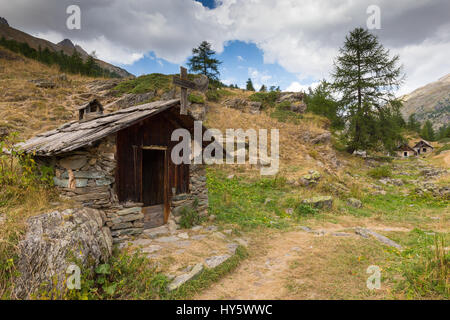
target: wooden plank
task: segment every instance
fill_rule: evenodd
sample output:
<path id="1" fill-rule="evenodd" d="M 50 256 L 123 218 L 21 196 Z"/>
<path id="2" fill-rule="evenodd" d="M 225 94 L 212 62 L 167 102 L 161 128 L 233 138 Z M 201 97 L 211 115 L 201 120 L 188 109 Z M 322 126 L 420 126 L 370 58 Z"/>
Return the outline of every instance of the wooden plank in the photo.
<path id="1" fill-rule="evenodd" d="M 145 150 L 159 150 L 163 151 L 167 150 L 167 146 L 149 145 L 151 146 L 142 146 L 142 149 Z"/>
<path id="2" fill-rule="evenodd" d="M 187 88 L 189 89 L 196 90 L 196 84 L 192 81 L 176 77 L 175 75 L 173 78 L 173 84 L 177 86 L 179 86 L 183 88 Z"/>

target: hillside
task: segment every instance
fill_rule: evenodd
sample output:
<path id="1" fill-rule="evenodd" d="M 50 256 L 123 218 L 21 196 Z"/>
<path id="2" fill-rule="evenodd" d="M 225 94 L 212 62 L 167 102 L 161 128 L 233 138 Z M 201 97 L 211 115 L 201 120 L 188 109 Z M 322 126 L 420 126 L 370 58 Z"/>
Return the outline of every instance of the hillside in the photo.
<path id="1" fill-rule="evenodd" d="M 16 29 L 8 25 L 7 21 L 3 18 L 2 22 L 0 24 L 0 38 L 3 37 L 8 40 L 14 40 L 21 43 L 26 43 L 32 48 L 38 50 L 39 46 L 42 50 L 47 48 L 51 51 L 56 52 L 62 51 L 66 54 L 70 56 L 76 50 L 81 56 L 85 61 L 89 55 L 79 46 L 74 44 L 68 39 L 66 39 L 57 44 L 55 44 L 49 41 L 32 36 L 26 33 Z M 95 59 L 96 63 L 102 68 L 108 70 L 117 74 L 122 77 L 130 77 L 134 76 L 123 69 L 98 59 Z"/>
<path id="2" fill-rule="evenodd" d="M 405 101 L 402 111 L 406 121 L 411 114 L 415 114 L 417 120 L 422 123 L 429 119 L 433 124 L 434 129 L 439 129 L 442 125 L 450 123 L 450 74 L 441 78 L 437 81 L 424 86 L 403 97 Z"/>
<path id="3" fill-rule="evenodd" d="M 104 293 L 99 279 L 94 280 L 83 299 L 219 299 L 357 299 L 448 298 L 448 291 L 438 285 L 448 278 L 422 289 L 424 278 L 434 276 L 424 265 L 434 265 L 433 250 L 435 235 L 448 242 L 448 194 L 449 172 L 438 168 L 444 159 L 423 158 L 389 160 L 382 158 L 359 158 L 340 151 L 338 140 L 329 130 L 330 120 L 305 111 L 301 93 L 258 93 L 237 89 L 222 88 L 205 92 L 190 92 L 191 111 L 209 127 L 220 129 L 280 129 L 280 170 L 276 176 L 260 176 L 260 165 L 210 165 L 206 176 L 209 195 L 208 217 L 196 229 L 188 227 L 169 232 L 168 228 L 157 230 L 147 238 L 139 238 L 120 246 L 110 262 L 113 285 L 118 284 L 113 293 Z M 179 89 L 173 87 L 170 75 L 151 74 L 132 79 L 96 79 L 75 75 L 62 75 L 59 70 L 0 48 L 0 131 L 18 132 L 21 140 L 76 119 L 76 108 L 97 97 L 108 112 L 133 105 L 179 96 Z M 20 238 L 27 218 L 41 213 L 72 208 L 74 204 L 59 197 L 52 188 L 37 186 L 24 188 L 19 182 L 9 182 L 0 191 L 0 264 L 17 263 L 15 242 Z M 169 293 L 165 288 L 172 278 L 180 276 L 205 259 L 230 254 L 233 249 L 235 254 L 226 262 L 212 271 L 206 270 L 191 284 L 187 283 L 180 290 Z M 376 265 L 383 269 L 382 290 L 368 291 L 366 285 L 368 265 Z M 9 269 L 0 269 L 0 297 L 7 297 L 11 286 Z M 377 232 L 401 245 L 407 255 L 366 234 L 364 230 Z M 53 88 L 38 85 L 39 79 L 50 80 L 57 85 Z M 143 249 L 142 259 L 132 258 L 135 248 Z M 157 287 L 150 281 L 159 278 Z M 126 266 L 116 261 L 127 261 Z M 303 201 L 313 201 L 311 206 Z"/>

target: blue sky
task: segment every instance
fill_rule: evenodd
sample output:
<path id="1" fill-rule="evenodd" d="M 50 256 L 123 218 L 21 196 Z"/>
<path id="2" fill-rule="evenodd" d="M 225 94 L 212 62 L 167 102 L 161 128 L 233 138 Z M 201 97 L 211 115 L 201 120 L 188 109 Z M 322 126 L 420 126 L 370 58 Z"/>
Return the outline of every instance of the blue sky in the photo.
<path id="1" fill-rule="evenodd" d="M 270 64 L 264 63 L 263 51 L 257 47 L 254 43 L 248 43 L 236 40 L 226 42 L 224 46 L 224 50 L 215 56 L 222 62 L 219 69 L 220 73 L 220 78 L 226 85 L 235 84 L 244 89 L 248 78 L 252 79 L 256 90 L 259 90 L 263 83 L 266 87 L 275 86 L 280 86 L 281 90 L 285 90 L 294 82 L 300 82 L 296 76 L 296 75 L 287 71 L 278 64 Z M 130 65 L 119 65 L 123 68 L 137 76 L 150 73 L 158 73 L 171 74 L 179 72 L 179 65 L 171 63 L 166 60 L 158 58 L 153 52 L 149 52 L 144 57 Z M 208 9 L 213 9 L 217 6 L 215 0 L 195 0 Z M 306 86 L 318 79 L 308 78 L 301 81 L 301 83 Z M 182 64 L 186 66 L 187 60 Z"/>
<path id="2" fill-rule="evenodd" d="M 287 71 L 278 64 L 266 64 L 263 60 L 263 52 L 253 43 L 247 43 L 240 41 L 230 41 L 225 44 L 223 52 L 215 56 L 223 63 L 219 66 L 221 80 L 226 84 L 236 84 L 240 87 L 244 88 L 248 78 L 251 78 L 257 90 L 264 84 L 268 87 L 273 85 L 279 86 L 284 90 L 293 82 L 298 81 L 296 75 Z M 137 76 L 150 73 L 156 73 L 173 74 L 179 72 L 179 65 L 171 63 L 163 59 L 157 58 L 153 52 L 150 52 L 141 59 L 135 62 L 131 65 L 119 65 Z M 309 79 L 303 81 L 305 85 L 311 83 L 314 79 Z M 182 64 L 186 66 L 187 60 Z"/>

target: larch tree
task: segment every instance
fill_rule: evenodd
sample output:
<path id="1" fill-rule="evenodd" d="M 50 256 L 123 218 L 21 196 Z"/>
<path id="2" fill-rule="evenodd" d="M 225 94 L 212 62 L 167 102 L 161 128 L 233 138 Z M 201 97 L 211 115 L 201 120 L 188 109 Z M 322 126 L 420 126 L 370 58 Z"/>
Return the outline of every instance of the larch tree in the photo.
<path id="1" fill-rule="evenodd" d="M 335 61 L 332 76 L 334 80 L 333 87 L 339 94 L 341 98 L 340 102 L 344 109 L 348 126 L 346 131 L 348 151 L 383 148 L 392 150 L 403 139 L 400 133 L 400 128 L 391 128 L 390 124 L 396 124 L 398 119 L 391 119 L 397 116 L 400 102 L 395 99 L 394 93 L 404 81 L 403 67 L 399 65 L 399 56 L 390 57 L 390 51 L 385 49 L 376 36 L 362 28 L 356 28 L 347 35 L 343 47 L 339 50 L 339 54 Z"/>
<path id="2" fill-rule="evenodd" d="M 206 76 L 211 80 L 218 80 L 220 73 L 218 69 L 219 66 L 222 62 L 213 57 L 217 53 L 211 49 L 211 44 L 204 40 L 197 48 L 192 49 L 193 56 L 189 59 L 187 66 L 188 65 L 191 72 L 202 74 Z"/>

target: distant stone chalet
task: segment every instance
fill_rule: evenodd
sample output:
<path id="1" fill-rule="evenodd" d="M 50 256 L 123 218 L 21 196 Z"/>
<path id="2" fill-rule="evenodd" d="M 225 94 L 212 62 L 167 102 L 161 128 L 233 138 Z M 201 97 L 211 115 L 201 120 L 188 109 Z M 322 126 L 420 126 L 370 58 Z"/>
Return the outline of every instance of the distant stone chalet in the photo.
<path id="1" fill-rule="evenodd" d="M 398 147 L 396 151 L 397 156 L 405 158 L 426 154 L 433 152 L 434 148 L 430 143 L 424 140 L 420 140 L 419 142 L 414 145 L 414 147 L 411 147 L 407 144 L 403 144 Z"/>

